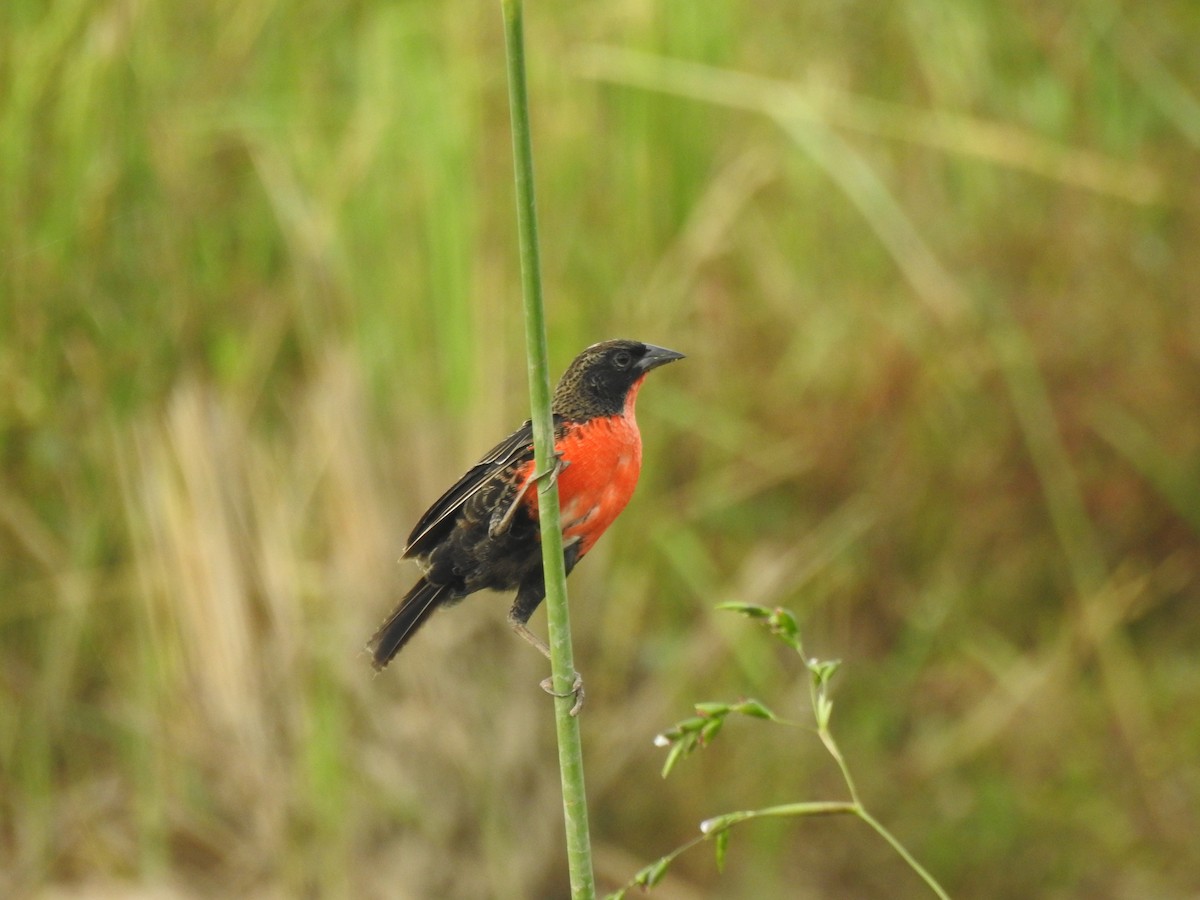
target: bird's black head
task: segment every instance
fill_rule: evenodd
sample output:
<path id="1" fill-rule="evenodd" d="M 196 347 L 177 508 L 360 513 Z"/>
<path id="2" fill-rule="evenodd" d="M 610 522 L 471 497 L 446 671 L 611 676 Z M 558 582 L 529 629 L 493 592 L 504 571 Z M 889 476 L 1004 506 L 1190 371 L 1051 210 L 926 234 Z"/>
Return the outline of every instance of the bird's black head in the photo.
<path id="1" fill-rule="evenodd" d="M 560 379 L 553 397 L 553 412 L 572 420 L 585 420 L 599 416 L 616 415 L 623 412 L 630 389 L 651 369 L 684 357 L 683 353 L 631 340 L 611 340 L 590 346 L 577 356 Z"/>

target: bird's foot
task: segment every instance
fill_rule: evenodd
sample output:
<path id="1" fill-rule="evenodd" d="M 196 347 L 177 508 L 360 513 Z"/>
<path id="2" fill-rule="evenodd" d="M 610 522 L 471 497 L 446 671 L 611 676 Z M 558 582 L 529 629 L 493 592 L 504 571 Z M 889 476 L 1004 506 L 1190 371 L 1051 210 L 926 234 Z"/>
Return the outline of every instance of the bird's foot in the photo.
<path id="1" fill-rule="evenodd" d="M 556 451 L 553 455 L 553 462 L 549 469 L 536 473 L 530 481 L 537 481 L 539 493 L 545 493 L 556 481 L 558 477 L 571 463 L 563 457 L 562 453 Z"/>
<path id="2" fill-rule="evenodd" d="M 579 672 L 575 670 L 573 683 L 571 689 L 566 692 L 559 692 L 554 690 L 552 677 L 547 677 L 540 682 L 541 688 L 553 697 L 574 697 L 575 701 L 570 711 L 571 716 L 578 716 L 583 706 L 585 695 L 582 676 Z"/>
<path id="3" fill-rule="evenodd" d="M 545 678 L 539 683 L 543 690 L 555 697 L 575 697 L 575 702 L 570 711 L 570 715 L 577 716 L 582 708 L 584 700 L 583 678 L 576 669 L 572 686 L 568 692 L 558 692 L 554 689 L 552 676 Z M 548 660 L 552 660 L 552 656 L 549 646 L 540 638 L 528 629 L 516 607 L 509 613 L 509 622 L 514 631 L 539 651 Z"/>

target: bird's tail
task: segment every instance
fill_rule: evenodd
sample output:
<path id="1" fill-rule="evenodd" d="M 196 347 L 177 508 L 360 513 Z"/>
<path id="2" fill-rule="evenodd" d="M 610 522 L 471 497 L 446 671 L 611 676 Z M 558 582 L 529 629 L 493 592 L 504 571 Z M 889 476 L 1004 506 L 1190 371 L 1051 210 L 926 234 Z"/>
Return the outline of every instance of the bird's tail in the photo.
<path id="1" fill-rule="evenodd" d="M 388 618 L 384 621 L 370 641 L 368 647 L 372 653 L 372 665 L 378 671 L 383 669 L 436 608 L 445 602 L 449 586 L 432 584 L 423 576 L 400 602 Z"/>

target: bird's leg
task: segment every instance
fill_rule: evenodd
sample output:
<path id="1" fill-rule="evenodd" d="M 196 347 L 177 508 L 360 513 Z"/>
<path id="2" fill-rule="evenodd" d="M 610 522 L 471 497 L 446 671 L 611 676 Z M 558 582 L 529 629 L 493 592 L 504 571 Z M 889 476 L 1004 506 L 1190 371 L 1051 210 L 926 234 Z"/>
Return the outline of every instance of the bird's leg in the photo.
<path id="1" fill-rule="evenodd" d="M 508 616 L 509 624 L 515 632 L 548 659 L 552 660 L 551 650 L 547 644 L 527 627 L 527 621 L 541 601 L 541 596 L 520 590 Z M 568 692 L 561 693 L 554 690 L 552 676 L 540 681 L 541 688 L 554 697 L 575 697 L 575 702 L 570 711 L 570 715 L 577 716 L 582 708 L 585 696 L 582 675 L 576 669 L 572 686 Z"/>
<path id="2" fill-rule="evenodd" d="M 575 702 L 570 711 L 570 715 L 577 716 L 581 710 L 584 702 L 585 694 L 582 677 L 579 672 L 575 671 L 572 687 L 566 692 L 559 692 L 554 690 L 552 677 L 547 677 L 539 683 L 543 690 L 555 697 L 575 697 Z M 551 659 L 551 651 L 547 644 L 535 634 L 522 622 L 518 620 L 510 613 L 509 622 L 514 631 L 529 643 L 548 659 Z"/>
<path id="3" fill-rule="evenodd" d="M 557 478 L 558 474 L 571 463 L 563 459 L 561 454 L 555 452 L 554 457 L 555 462 L 550 470 L 534 474 L 521 486 L 516 495 L 502 516 L 498 518 L 494 514 L 489 525 L 489 537 L 495 537 L 506 532 L 511 525 L 514 516 L 522 500 L 532 484 L 539 482 L 539 490 L 544 490 L 540 486 L 540 480 L 548 475 L 552 480 Z"/>
<path id="4" fill-rule="evenodd" d="M 529 479 L 521 486 L 513 500 L 502 516 L 498 518 L 494 513 L 489 524 L 488 535 L 493 538 L 506 532 L 510 526 L 514 516 L 533 479 Z"/>

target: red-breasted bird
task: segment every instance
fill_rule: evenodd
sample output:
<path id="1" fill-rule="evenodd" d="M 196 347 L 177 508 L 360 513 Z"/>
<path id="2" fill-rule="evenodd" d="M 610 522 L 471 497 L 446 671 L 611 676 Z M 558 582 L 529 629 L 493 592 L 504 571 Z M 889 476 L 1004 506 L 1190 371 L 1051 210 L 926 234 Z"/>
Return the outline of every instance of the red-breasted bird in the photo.
<path id="1" fill-rule="evenodd" d="M 423 514 L 408 537 L 403 558 L 416 558 L 424 573 L 368 643 L 376 670 L 382 670 L 438 607 L 450 605 L 479 590 L 517 591 L 507 619 L 514 630 L 549 658 L 549 647 L 525 625 L 545 596 L 538 518 L 538 496 L 531 425 L 528 421 L 472 467 Z M 640 474 L 642 443 L 635 417 L 635 400 L 648 371 L 684 356 L 678 352 L 632 340 L 613 340 L 589 346 L 571 363 L 555 388 L 552 404 L 565 564 L 568 575 L 628 503 Z M 577 674 L 574 693 L 581 704 L 582 688 Z"/>

